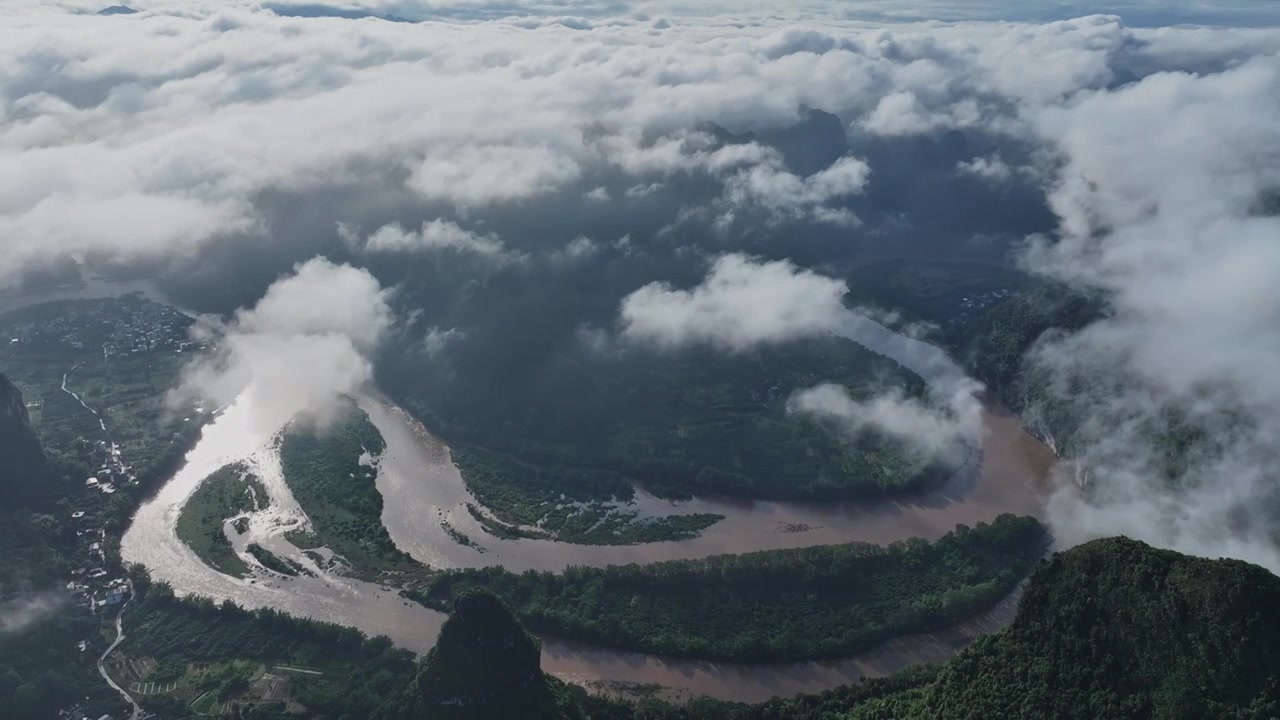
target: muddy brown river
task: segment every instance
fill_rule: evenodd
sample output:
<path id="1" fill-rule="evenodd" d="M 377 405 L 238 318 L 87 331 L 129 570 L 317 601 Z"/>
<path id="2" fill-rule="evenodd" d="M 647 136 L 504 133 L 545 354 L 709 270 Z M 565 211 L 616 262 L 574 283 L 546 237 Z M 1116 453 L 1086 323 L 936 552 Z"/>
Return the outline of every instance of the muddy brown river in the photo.
<path id="1" fill-rule="evenodd" d="M 376 483 L 385 500 L 383 521 L 396 544 L 424 564 L 446 568 L 500 565 L 513 571 L 696 558 L 717 554 L 859 541 L 885 543 L 912 537 L 937 538 L 961 523 L 973 525 L 1006 512 L 1039 516 L 1054 453 L 1023 430 L 1016 416 L 989 410 L 982 414 L 982 438 L 968 465 L 936 492 L 908 501 L 823 505 L 799 503 L 726 501 L 706 498 L 672 502 L 638 492 L 634 508 L 656 515 L 709 512 L 726 517 L 695 539 L 627 546 L 585 546 L 545 540 L 501 540 L 488 535 L 465 509 L 471 498 L 446 446 L 400 410 L 372 392 L 358 400 L 387 441 Z M 283 481 L 271 439 L 290 418 L 264 416 L 251 389 L 209 425 L 181 470 L 137 512 L 121 543 L 124 560 L 146 564 L 155 579 L 169 581 L 177 592 L 232 600 L 246 607 L 268 607 L 389 636 L 401 646 L 420 652 L 432 646 L 444 615 L 403 600 L 394 590 L 323 571 L 284 539 L 283 532 L 308 522 Z M 744 701 L 829 689 L 861 678 L 885 675 L 915 663 L 942 660 L 975 637 L 1008 624 L 1017 603 L 1012 596 L 985 613 L 941 632 L 900 637 L 859 655 L 838 662 L 750 665 L 670 659 L 543 639 L 543 668 L 564 679 L 607 691 L 613 683 L 651 683 L 663 686 L 668 697 L 707 696 Z M 270 496 L 267 508 L 251 515 L 247 533 L 232 540 L 239 549 L 251 540 L 317 570 L 315 578 L 232 578 L 206 567 L 175 534 L 176 521 L 183 504 L 204 478 L 227 462 L 246 461 L 262 479 Z M 876 350 L 886 335 L 896 345 L 884 351 L 935 384 L 953 381 L 958 371 L 937 349 L 875 327 L 853 338 Z M 484 546 L 486 552 L 457 544 L 446 532 L 444 521 Z M 920 346 L 924 348 L 926 368 L 918 362 Z"/>

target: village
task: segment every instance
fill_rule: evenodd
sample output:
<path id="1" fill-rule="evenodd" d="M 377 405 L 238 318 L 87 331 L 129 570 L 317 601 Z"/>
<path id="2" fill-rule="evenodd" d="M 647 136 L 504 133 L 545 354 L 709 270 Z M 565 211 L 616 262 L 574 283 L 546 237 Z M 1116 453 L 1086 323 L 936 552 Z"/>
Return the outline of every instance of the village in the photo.
<path id="1" fill-rule="evenodd" d="M 131 594 L 127 577 L 109 577 L 110 573 L 105 567 L 107 558 L 102 544 L 107 541 L 106 531 L 96 523 L 97 514 L 77 507 L 69 517 L 76 526 L 76 534 L 80 544 L 76 557 L 87 558 L 87 564 L 73 570 L 66 587 L 77 604 L 94 612 L 121 605 Z M 96 474 L 85 479 L 85 503 L 105 502 L 105 497 L 115 493 L 118 487 L 137 483 L 137 477 L 130 466 L 122 459 L 118 446 L 99 439 L 93 446 L 93 459 L 101 465 Z M 80 645 L 83 652 L 85 643 Z"/>
<path id="2" fill-rule="evenodd" d="M 84 463 L 86 474 L 75 480 L 78 489 L 68 497 L 63 524 L 69 543 L 70 569 L 64 586 L 75 612 L 87 612 L 101 619 L 104 626 L 113 623 L 133 595 L 130 579 L 117 558 L 118 540 L 106 519 L 111 516 L 113 495 L 139 483 L 139 469 L 126 456 L 138 441 L 114 440 L 107 408 L 93 408 L 68 387 L 65 375 L 60 392 L 74 397 L 76 407 L 94 415 L 92 424 L 76 421 L 67 425 L 77 433 L 68 445 Z M 192 319 L 171 307 L 134 295 L 93 302 L 80 301 L 59 307 L 37 307 L 9 315 L 0 331 L 0 345 L 17 352 L 29 349 L 44 357 L 65 352 L 78 360 L 92 353 L 113 366 L 117 357 L 132 363 L 151 363 L 156 354 L 173 355 L 201 347 L 188 336 Z M 60 710 L 59 717 L 65 720 L 102 720 L 114 717 L 93 709 L 87 701 Z M 38 412 L 42 423 L 56 422 L 39 394 L 27 406 Z M 75 649 L 84 654 L 101 652 L 93 637 L 79 639 Z M 101 668 L 104 657 L 88 659 Z M 66 423 L 65 407 L 58 419 Z"/>
<path id="3" fill-rule="evenodd" d="M 137 294 L 67 310 L 49 318 L 19 316 L 0 329 L 0 337 L 7 337 L 10 344 L 26 343 L 47 346 L 60 346 L 74 350 L 101 347 L 106 358 L 159 350 L 185 351 L 199 346 L 188 337 L 191 318 L 174 307 L 153 302 Z"/>
<path id="4" fill-rule="evenodd" d="M 955 314 L 946 320 L 946 324 L 952 326 L 964 326 L 969 323 L 983 311 L 997 302 L 1012 296 L 1015 291 L 1008 289 L 997 289 L 973 295 L 961 297 L 955 310 Z"/>

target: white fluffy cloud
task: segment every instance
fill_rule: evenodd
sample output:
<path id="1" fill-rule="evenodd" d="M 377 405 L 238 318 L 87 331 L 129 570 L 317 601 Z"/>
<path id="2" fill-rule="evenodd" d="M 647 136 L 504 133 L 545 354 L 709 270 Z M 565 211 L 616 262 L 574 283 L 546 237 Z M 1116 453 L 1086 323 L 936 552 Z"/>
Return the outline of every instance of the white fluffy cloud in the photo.
<path id="1" fill-rule="evenodd" d="M 731 350 L 740 350 L 760 344 L 832 333 L 844 311 L 841 299 L 848 289 L 843 282 L 798 267 L 787 261 L 762 262 L 739 253 L 719 257 L 711 267 L 703 283 L 691 290 L 676 289 L 665 283 L 651 283 L 628 295 L 620 306 L 620 332 L 625 339 L 670 348 L 691 344 L 707 344 Z"/>
<path id="2" fill-rule="evenodd" d="M 827 203 L 835 199 L 846 198 L 860 193 L 867 184 L 871 171 L 866 163 L 856 158 L 846 157 L 839 159 L 829 167 L 808 177 L 800 177 L 777 166 L 761 163 L 730 177 L 724 195 L 731 206 L 760 206 L 783 218 L 812 216 L 816 220 L 846 224 L 856 224 L 856 218 L 849 213 L 827 207 Z"/>
<path id="3" fill-rule="evenodd" d="M 1068 107 L 1046 109 L 1037 119 L 1037 129 L 1056 140 L 1066 164 L 1051 203 L 1061 219 L 1062 238 L 1034 246 L 1025 261 L 1034 269 L 1106 294 L 1112 313 L 1081 332 L 1043 344 L 1033 363 L 1049 379 L 1053 402 L 1085 419 L 1070 449 L 1087 470 L 1085 493 L 1063 492 L 1053 505 L 1062 535 L 1077 539 L 1121 532 L 1200 555 L 1231 554 L 1280 570 L 1280 554 L 1274 544 L 1277 481 L 1275 439 L 1280 430 L 1280 384 L 1269 370 L 1280 353 L 1280 221 L 1274 201 L 1280 182 L 1280 126 L 1280 64 L 1272 56 L 1254 58 L 1222 73 L 1200 76 L 1181 73 L 1158 74 L 1116 91 L 1086 93 Z M 1170 453 L 1188 437 L 1200 438 L 1181 459 Z"/>
<path id="4" fill-rule="evenodd" d="M 338 11 L 429 20 L 418 24 L 289 15 L 320 10 L 253 0 L 148 0 L 139 15 L 98 17 L 96 0 L 13 0 L 0 7 L 0 286 L 26 264 L 65 254 L 129 260 L 183 257 L 231 233 L 278 241 L 258 206 L 263 195 L 335 186 L 368 193 L 399 192 L 471 227 L 481 212 L 534 208 L 562 192 L 598 208 L 668 191 L 689 176 L 715 179 L 722 194 L 705 211 L 724 218 L 744 208 L 780 219 L 855 224 L 847 204 L 875 190 L 878 169 L 853 156 L 807 178 L 790 171 L 777 151 L 755 141 L 719 146 L 700 123 L 713 122 L 737 134 L 792 124 L 807 105 L 835 113 L 850 134 L 883 139 L 962 128 L 1033 145 L 1035 168 L 1009 168 L 999 154 L 964 162 L 955 169 L 995 180 L 1044 179 L 1062 228 L 1025 257 L 1028 267 L 1108 297 L 1114 314 L 1080 333 L 1047 342 L 1034 359 L 1057 399 L 1088 419 L 1075 446 L 1093 478 L 1087 498 L 1065 493 L 1054 503 L 1060 537 L 1122 532 L 1203 554 L 1229 553 L 1279 567 L 1262 498 L 1276 485 L 1274 442 L 1280 431 L 1280 386 L 1268 369 L 1280 352 L 1277 190 L 1280 186 L 1280 34 L 1271 29 L 1140 27 L 1190 23 L 1275 25 L 1280 9 L 1266 3 L 1123 0 L 1107 5 L 1133 21 L 1093 14 L 1096 4 L 870 0 L 854 5 L 807 1 L 791 10 L 746 10 L 730 2 L 618 4 L 523 1 L 342 0 Z M 384 293 L 364 271 L 313 260 L 226 327 L 218 365 L 198 369 L 191 383 L 221 396 L 255 383 L 285 406 L 322 406 L 335 389 L 356 387 L 368 377 L 368 355 L 388 323 Z M 693 290 L 650 284 L 625 299 L 620 321 L 623 337 L 669 347 L 694 341 L 730 350 L 832 331 L 870 342 L 881 336 L 842 309 L 843 283 L 792 265 L 727 254 Z M 404 229 L 391 216 L 370 221 L 372 250 L 450 250 L 502 256 L 501 240 L 444 220 Z M 1220 439 L 1172 470 L 1149 430 L 1169 429 L 1172 418 Z M 925 421 L 914 409 L 850 405 L 826 389 L 809 397 L 857 424 L 870 415 L 895 428 Z M 928 374 L 955 377 L 945 363 L 900 346 Z M 921 18 L 958 22 L 886 25 L 884 20 Z M 623 176 L 601 192 L 605 172 Z M 968 22 L 994 16 L 1029 22 Z"/>
<path id="5" fill-rule="evenodd" d="M 892 390 L 865 400 L 855 399 L 842 387 L 828 382 L 794 393 L 787 401 L 787 412 L 807 415 L 836 424 L 840 429 L 854 436 L 870 430 L 878 431 L 929 457 L 959 463 L 973 446 L 981 431 L 981 406 L 972 392 L 966 391 L 951 398 L 952 402 L 935 406 L 907 396 L 899 390 Z"/>
<path id="6" fill-rule="evenodd" d="M 767 262 L 734 253 L 716 259 L 700 286 L 685 291 L 660 283 L 650 284 L 628 295 L 621 304 L 619 322 L 622 339 L 666 349 L 702 344 L 733 352 L 767 344 L 825 335 L 845 337 L 898 362 L 923 377 L 931 386 L 931 404 L 906 396 L 896 388 L 869 399 L 855 399 L 837 385 L 827 383 L 794 393 L 787 403 L 788 412 L 807 415 L 837 424 L 842 431 L 854 436 L 873 428 L 932 458 L 958 461 L 980 436 L 981 405 L 975 397 L 981 385 L 967 378 L 939 349 L 896 334 L 841 304 L 847 288 L 844 282 L 798 267 L 787 261 Z"/>
<path id="7" fill-rule="evenodd" d="M 451 250 L 495 257 L 506 256 L 506 247 L 494 234 L 480 234 L 463 228 L 452 221 L 436 219 L 424 223 L 418 231 L 408 231 L 397 223 L 388 224 L 374 231 L 367 239 L 364 249 L 374 252 L 405 252 L 439 250 Z"/>
<path id="8" fill-rule="evenodd" d="M 66 596 L 51 592 L 17 596 L 0 604 L 0 636 L 21 631 L 32 625 L 43 621 L 65 610 L 68 601 Z"/>
<path id="9" fill-rule="evenodd" d="M 695 16 L 685 8 L 659 30 L 648 17 L 599 5 L 585 22 L 527 23 L 509 16 L 520 7 L 503 4 L 497 20 L 463 22 L 499 11 L 486 3 L 374 2 L 340 4 L 375 14 L 454 21 L 415 24 L 281 16 L 250 0 L 148 2 L 139 15 L 102 17 L 87 13 L 102 3 L 68 0 L 61 3 L 6 2 L 0 27 L 0 235 L 4 244 L 0 280 L 28 262 L 64 252 L 145 259 L 183 254 L 231 232 L 268 234 L 254 202 L 266 190 L 301 192 L 324 183 L 362 187 L 369 173 L 396 178 L 406 193 L 473 211 L 499 204 L 528 203 L 572 187 L 600 168 L 617 168 L 635 176 L 631 194 L 644 193 L 667 174 L 694 170 L 720 176 L 736 199 L 849 225 L 853 219 L 839 202 L 875 179 L 852 158 L 820 178 L 800 178 L 780 170 L 776 157 L 753 143 L 712 150 L 686 133 L 703 120 L 741 132 L 795 121 L 802 103 L 836 112 L 849 127 L 889 132 L 983 124 L 988 129 L 1024 133 L 1026 112 L 1059 105 L 1114 80 L 1117 57 L 1142 68 L 1230 62 L 1277 47 L 1274 34 L 1221 31 L 1138 31 L 1103 16 L 1041 25 L 970 23 L 872 28 L 837 11 L 802 22 L 762 14 L 747 24 L 729 25 L 714 3 Z M 527 13 L 543 14 L 551 8 L 530 2 Z M 669 141 L 650 142 L 654 134 L 674 133 Z"/>
<path id="10" fill-rule="evenodd" d="M 321 421 L 328 420 L 342 395 L 359 390 L 373 376 L 369 357 L 392 324 L 392 313 L 387 303 L 388 294 L 367 271 L 317 258 L 297 266 L 292 274 L 276 281 L 254 307 L 240 310 L 229 323 L 205 326 L 206 337 L 217 346 L 211 357 L 188 367 L 181 387 L 175 391 L 178 397 L 201 396 L 225 405 L 246 391 L 252 395 L 259 421 L 273 428 L 298 414 Z"/>

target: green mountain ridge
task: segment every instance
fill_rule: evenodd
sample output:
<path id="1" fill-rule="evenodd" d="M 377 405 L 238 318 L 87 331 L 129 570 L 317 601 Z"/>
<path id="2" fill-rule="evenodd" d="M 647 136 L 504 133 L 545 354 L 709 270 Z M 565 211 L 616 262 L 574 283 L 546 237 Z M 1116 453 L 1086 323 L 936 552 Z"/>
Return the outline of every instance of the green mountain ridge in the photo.
<path id="1" fill-rule="evenodd" d="M 1157 549 L 1125 537 L 1094 541 L 1058 555 L 1039 566 L 1027 588 L 1015 620 L 1007 630 L 979 641 L 946 664 L 916 717 L 943 718 L 1053 717 L 1058 718 L 1267 718 L 1280 716 L 1280 579 L 1263 568 L 1236 560 L 1208 560 Z"/>

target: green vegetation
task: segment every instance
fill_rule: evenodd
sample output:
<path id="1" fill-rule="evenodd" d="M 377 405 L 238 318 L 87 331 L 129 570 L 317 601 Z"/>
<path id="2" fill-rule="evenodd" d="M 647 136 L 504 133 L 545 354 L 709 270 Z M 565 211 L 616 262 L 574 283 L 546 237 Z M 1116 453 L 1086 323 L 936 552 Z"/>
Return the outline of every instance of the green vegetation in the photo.
<path id="1" fill-rule="evenodd" d="M 177 535 L 207 564 L 225 574 L 241 577 L 247 574 L 249 568 L 234 551 L 224 532 L 223 526 L 226 520 L 242 513 L 258 509 L 267 496 L 264 488 L 242 463 L 223 467 L 205 479 L 184 505 L 176 526 Z"/>
<path id="2" fill-rule="evenodd" d="M 383 720 L 514 717 L 607 720 L 981 720 L 989 718 L 1026 718 L 1172 720 L 1208 718 L 1266 719 L 1280 713 L 1280 579 L 1261 568 L 1237 561 L 1196 559 L 1119 538 L 1093 542 L 1042 561 L 1030 578 L 1013 625 L 962 650 L 947 664 L 912 668 L 884 679 L 866 681 L 817 695 L 780 698 L 756 706 L 701 699 L 677 707 L 654 698 L 631 701 L 592 695 L 537 672 L 538 646 L 497 598 L 477 591 L 460 594 L 435 648 L 417 664 L 383 639 L 369 641 L 353 630 L 197 600 L 174 600 L 164 587 L 149 595 L 130 623 L 127 650 L 170 663 L 245 661 L 315 668 L 326 674 L 290 679 L 289 696 L 317 718 L 359 717 Z M 165 708 L 163 698 L 145 699 L 152 710 Z M 283 719 L 283 713 L 249 716 Z"/>
<path id="3" fill-rule="evenodd" d="M 289 429 L 282 440 L 280 453 L 285 479 L 298 503 L 311 520 L 311 533 L 290 534 L 290 540 L 300 547 L 325 546 L 344 558 L 356 574 L 371 577 L 390 571 L 412 570 L 419 567 L 408 555 L 396 548 L 381 521 L 383 500 L 375 485 L 377 469 L 360 461 L 363 456 L 380 454 L 385 446 L 383 439 L 364 413 L 353 405 L 328 427 L 320 430 L 296 426 Z"/>
<path id="4" fill-rule="evenodd" d="M 111 299 L 60 301 L 31 306 L 0 316 L 0 334 L 22 341 L 0 343 L 0 365 L 29 400 L 32 424 L 57 472 L 78 483 L 100 468 L 96 442 L 115 443 L 137 483 L 117 483 L 120 492 L 110 500 L 119 508 L 133 508 L 138 498 L 175 469 L 210 414 L 189 406 L 175 415 L 166 405 L 166 393 L 179 383 L 181 367 L 195 356 L 196 346 L 181 349 L 192 320 L 171 308 L 134 295 Z M 80 401 L 61 388 L 65 374 L 67 389 L 79 396 Z"/>
<path id="5" fill-rule="evenodd" d="M 459 382 L 457 367 L 441 378 L 417 365 L 397 370 L 395 357 L 389 359 L 383 383 L 430 428 L 448 439 L 464 469 L 464 478 L 496 508 L 530 525 L 539 520 L 556 532 L 569 521 L 551 505 L 563 494 L 570 501 L 630 500 L 632 479 L 660 496 L 719 495 L 758 498 L 803 499 L 863 498 L 910 494 L 941 478 L 944 473 L 909 456 L 889 439 L 870 434 L 855 441 L 837 437 L 816 424 L 787 415 L 785 405 L 791 392 L 823 381 L 838 382 L 862 398 L 892 385 L 921 393 L 924 385 L 901 368 L 849 341 L 833 338 L 795 342 L 760 350 L 730 354 L 708 349 L 658 354 L 635 349 L 606 353 L 567 351 L 554 355 L 532 378 L 530 368 L 508 367 L 473 385 Z M 587 525 L 595 519 L 590 512 L 580 519 Z"/>
<path id="6" fill-rule="evenodd" d="M 758 704 L 733 703 L 705 698 L 695 698 L 682 705 L 675 705 L 655 699 L 628 700 L 588 694 L 574 687 L 575 699 L 584 716 L 593 720 L 848 720 L 851 710 L 856 711 L 888 698 L 898 699 L 919 691 L 933 681 L 939 670 L 938 666 L 923 665 L 911 667 L 885 678 L 871 679 L 840 687 L 824 693 L 774 699 Z M 881 717 L 877 720 L 891 720 L 892 714 Z"/>
<path id="7" fill-rule="evenodd" d="M 486 592 L 463 593 L 455 600 L 450 616 L 443 625 L 435 645 L 420 662 L 418 671 L 394 713 L 398 717 L 467 718 L 555 718 L 563 716 L 555 694 L 540 671 L 540 644 L 521 625 L 499 599 Z"/>
<path id="8" fill-rule="evenodd" d="M 1232 560 L 1206 560 L 1155 549 L 1122 537 L 1090 542 L 1041 563 L 1029 581 L 1013 625 L 974 643 L 941 666 L 918 668 L 818 695 L 776 700 L 755 707 L 698 700 L 678 709 L 648 700 L 637 705 L 595 698 L 583 700 L 590 717 L 600 720 L 767 720 L 987 720 L 991 718 L 1056 718 L 1063 720 L 1187 720 L 1209 718 L 1262 720 L 1280 715 L 1280 578 L 1259 567 Z"/>
<path id="9" fill-rule="evenodd" d="M 716 514 L 679 515 L 657 518 L 641 518 L 614 497 L 634 495 L 631 486 L 607 471 L 591 478 L 582 470 L 553 471 L 519 462 L 506 456 L 472 447 L 454 447 L 451 453 L 471 492 L 500 520 L 496 524 L 473 507 L 468 507 L 486 529 L 499 537 L 549 538 L 564 542 L 588 544 L 629 544 L 691 538 L 724 517 Z M 577 502 L 564 498 L 565 487 L 580 487 L 584 490 L 575 494 Z"/>
<path id="10" fill-rule="evenodd" d="M 989 308 L 1034 286 L 1036 281 L 1025 273 L 1009 267 L 988 262 L 959 259 L 889 258 L 861 264 L 850 271 L 848 304 L 870 308 L 898 318 L 904 323 L 920 323 L 935 326 L 938 334 L 945 338 L 971 324 Z"/>
<path id="11" fill-rule="evenodd" d="M 108 575 L 88 582 L 87 594 L 103 598 L 105 581 L 124 574 L 118 563 L 118 536 L 139 502 L 175 468 L 198 435 L 204 414 L 167 416 L 164 395 L 175 383 L 182 365 L 198 348 L 182 346 L 190 320 L 174 310 L 134 297 L 105 300 L 56 302 L 33 306 L 0 316 L 0 369 L 0 503 L 0 616 L 6 629 L 0 633 L 0 705 L 8 718 L 44 720 L 74 699 L 99 714 L 124 715 L 124 701 L 97 674 L 95 659 L 107 647 L 113 613 L 90 614 L 85 596 L 74 596 L 64 588 L 76 569 L 102 567 Z M 91 475 L 112 481 L 114 493 L 104 493 L 84 482 Z M 64 372 L 69 389 L 102 414 L 97 416 L 62 388 Z M 97 542 L 105 557 L 89 549 Z"/>
<path id="12" fill-rule="evenodd" d="M 1280 713 L 1280 579 L 1263 569 L 1240 561 L 1191 558 L 1123 538 L 1096 541 L 1059 555 L 1039 566 L 1028 587 L 1012 627 L 975 643 L 942 668 L 935 682 L 905 697 L 893 697 L 850 714 L 848 718 L 955 718 L 1040 717 L 1096 719 L 1270 718 Z"/>
<path id="13" fill-rule="evenodd" d="M 291 577 L 311 574 L 305 567 L 287 558 L 279 556 L 257 544 L 250 544 L 246 547 L 246 551 L 252 556 L 264 567 L 279 574 Z"/>
<path id="14" fill-rule="evenodd" d="M 6 716 L 19 720 L 41 720 L 52 716 L 66 698 L 80 698 L 106 711 L 117 712 L 124 708 L 119 697 L 98 678 L 94 661 L 107 645 L 99 632 L 100 621 L 83 608 L 75 605 L 62 586 L 73 568 L 89 555 L 77 538 L 75 524 L 70 520 L 63 493 L 75 486 L 51 468 L 28 421 L 24 398 L 4 375 L 0 374 L 0 473 L 0 704 Z M 76 643 L 86 640 L 86 651 L 80 652 Z"/>
<path id="15" fill-rule="evenodd" d="M 1024 359 L 1028 351 L 1043 334 L 1052 329 L 1076 330 L 1101 317 L 1102 309 L 1097 301 L 1059 286 L 1043 285 L 1030 291 L 999 302 L 956 333 L 951 342 L 967 360 L 970 372 L 1001 400 L 1015 409 L 1021 409 L 1028 404 L 1027 393 L 1034 393 L 1034 389 L 1025 387 L 1023 381 Z"/>
<path id="16" fill-rule="evenodd" d="M 468 536 L 455 528 L 443 516 L 440 520 L 444 529 L 451 539 L 462 546 L 475 548 L 481 552 L 485 552 L 485 548 L 479 545 Z"/>
<path id="17" fill-rule="evenodd" d="M 980 710 L 1008 707 L 1012 696 L 1024 692 L 1022 707 L 1061 708 L 1064 701 L 1081 718 L 1085 707 L 1094 709 L 1093 717 L 1229 717 L 1233 708 L 1250 708 L 1248 716 L 1273 716 L 1280 712 L 1280 636 L 1275 625 L 1280 605 L 1280 578 L 1259 567 L 1239 561 L 1196 559 L 1122 538 L 1099 541 L 1056 558 L 1037 573 L 1038 581 L 1021 602 L 1022 615 L 1007 633 L 977 647 L 939 677 L 937 699 L 929 706 L 946 709 L 952 702 L 977 702 L 971 716 L 993 716 Z M 968 698 L 964 686 L 979 676 L 983 679 Z M 1004 687 L 1005 697 L 982 697 L 993 687 Z M 1028 668 L 1027 676 L 1010 672 L 1019 665 Z"/>
<path id="18" fill-rule="evenodd" d="M 291 617 L 269 609 L 248 611 L 228 602 L 216 605 L 207 599 L 177 599 L 163 582 L 152 587 L 142 571 L 134 571 L 135 583 L 141 589 L 141 602 L 125 615 L 127 639 L 119 651 L 133 658 L 148 658 L 158 669 L 141 680 L 177 680 L 174 690 L 136 698 L 149 710 L 167 717 L 189 717 L 191 702 L 201 700 L 196 710 L 216 704 L 257 720 L 273 720 L 300 716 L 321 719 L 366 718 L 389 697 L 401 693 L 415 669 L 411 652 L 394 648 L 386 637 L 370 639 L 350 628 Z M 279 668 L 300 668 L 311 672 L 287 671 Z"/>
<path id="19" fill-rule="evenodd" d="M 1042 555 L 1047 545 L 1046 531 L 1035 519 L 1005 515 L 972 528 L 962 526 L 933 543 L 915 540 L 888 545 L 855 544 L 718 556 L 700 560 L 595 568 L 570 568 L 561 574 L 532 571 L 516 575 L 497 568 L 443 572 L 404 594 L 441 610 L 473 588 L 484 588 L 502 597 L 533 630 L 573 640 L 664 655 L 749 662 L 769 662 L 833 658 L 859 652 L 895 636 L 951 625 L 987 608 L 1009 593 Z"/>

